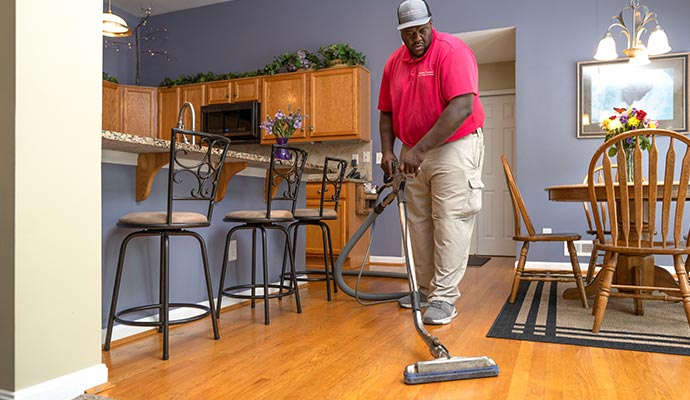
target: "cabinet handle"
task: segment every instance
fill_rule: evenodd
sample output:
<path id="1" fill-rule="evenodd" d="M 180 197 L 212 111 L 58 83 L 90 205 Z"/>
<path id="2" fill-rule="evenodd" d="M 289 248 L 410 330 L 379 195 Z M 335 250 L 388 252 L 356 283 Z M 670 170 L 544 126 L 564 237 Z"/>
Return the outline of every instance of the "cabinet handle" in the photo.
<path id="1" fill-rule="evenodd" d="M 231 96 L 228 94 L 226 94 L 225 98 L 229 98 Z"/>
<path id="2" fill-rule="evenodd" d="M 235 92 L 235 98 L 239 97 L 239 96 L 237 92 Z"/>
<path id="3" fill-rule="evenodd" d="M 314 126 L 312 125 L 309 126 L 310 131 L 314 131 Z"/>

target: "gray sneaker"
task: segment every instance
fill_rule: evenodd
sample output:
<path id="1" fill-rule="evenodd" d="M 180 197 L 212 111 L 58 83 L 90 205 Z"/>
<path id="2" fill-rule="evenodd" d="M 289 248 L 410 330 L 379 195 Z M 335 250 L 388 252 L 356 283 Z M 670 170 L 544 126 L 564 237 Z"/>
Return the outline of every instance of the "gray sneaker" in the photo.
<path id="1" fill-rule="evenodd" d="M 423 315 L 423 323 L 427 324 L 438 325 L 447 324 L 451 322 L 451 320 L 457 316 L 457 311 L 455 307 L 449 303 L 439 300 L 433 300 L 429 305 Z"/>
<path id="2" fill-rule="evenodd" d="M 401 308 L 412 309 L 411 298 L 408 294 L 408 296 L 400 297 L 402 298 L 398 299 L 398 303 Z M 420 292 L 420 306 L 421 308 L 425 308 L 429 305 L 427 296 Z"/>

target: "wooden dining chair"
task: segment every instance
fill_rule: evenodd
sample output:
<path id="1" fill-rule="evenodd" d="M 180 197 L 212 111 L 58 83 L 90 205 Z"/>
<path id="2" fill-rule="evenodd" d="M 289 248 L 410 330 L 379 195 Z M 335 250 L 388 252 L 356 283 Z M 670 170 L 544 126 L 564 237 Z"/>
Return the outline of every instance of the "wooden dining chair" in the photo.
<path id="1" fill-rule="evenodd" d="M 626 132 L 609 139 L 598 148 L 591 159 L 588 170 L 588 189 L 596 231 L 595 248 L 612 254 L 605 262 L 593 310 L 595 317 L 592 332 L 599 332 L 609 297 L 635 298 L 636 313 L 641 308 L 643 300 L 682 301 L 688 322 L 690 325 L 690 287 L 684 258 L 690 254 L 690 242 L 682 236 L 688 232 L 682 225 L 690 178 L 690 139 L 673 131 L 661 129 L 645 129 Z M 660 286 L 655 277 L 653 255 L 667 255 L 673 258 L 677 287 Z M 633 171 L 618 168 L 617 178 L 613 172 L 613 164 L 626 165 L 623 142 L 634 140 L 633 161 Z M 651 144 L 647 152 L 641 149 L 639 140 L 634 139 L 641 134 L 647 136 Z M 620 267 L 621 259 L 625 259 L 625 266 L 634 272 L 631 277 L 615 273 Z M 603 185 L 596 182 L 594 176 L 597 165 L 603 166 Z M 610 212 L 604 216 L 595 205 L 603 201 L 607 203 Z M 682 155 L 681 165 L 676 164 L 676 154 Z M 646 167 L 648 183 L 641 178 Z M 633 182 L 628 182 L 628 173 L 633 173 Z M 613 228 L 608 235 L 605 229 L 607 225 Z"/>
<path id="2" fill-rule="evenodd" d="M 523 199 L 505 155 L 501 156 L 507 184 L 513 205 L 515 232 L 512 240 L 522 243 L 519 259 L 515 271 L 509 302 L 513 304 L 516 298 L 520 281 L 537 281 L 576 282 L 583 308 L 588 308 L 584 285 L 575 247 L 573 241 L 580 240 L 581 236 L 575 233 L 560 233 L 540 234 L 536 233 Z M 525 270 L 528 251 L 531 242 L 566 242 L 569 253 L 572 271 L 561 270 L 545 268 Z M 572 273 L 571 277 L 561 276 Z M 522 230 L 523 223 L 526 231 Z"/>
<path id="3" fill-rule="evenodd" d="M 598 261 L 600 257 L 606 257 L 607 253 L 599 251 L 596 247 L 592 246 L 592 249 L 588 266 L 586 278 L 586 283 L 590 283 L 592 280 L 596 271 L 602 267 L 605 261 L 599 262 Z M 593 237 L 596 233 L 592 215 L 590 208 L 589 202 L 587 201 L 582 203 L 587 223 L 587 234 Z M 594 169 L 593 179 L 598 183 L 603 183 L 603 166 L 599 166 Z M 599 210 L 604 217 L 603 220 L 605 224 L 607 220 L 605 217 L 608 213 L 608 208 L 606 202 L 602 202 L 598 204 Z M 582 183 L 587 185 L 589 178 L 588 174 L 585 174 Z M 604 228 L 605 234 L 610 234 L 610 227 L 606 224 Z M 617 172 L 617 165 L 612 163 L 612 170 Z"/>

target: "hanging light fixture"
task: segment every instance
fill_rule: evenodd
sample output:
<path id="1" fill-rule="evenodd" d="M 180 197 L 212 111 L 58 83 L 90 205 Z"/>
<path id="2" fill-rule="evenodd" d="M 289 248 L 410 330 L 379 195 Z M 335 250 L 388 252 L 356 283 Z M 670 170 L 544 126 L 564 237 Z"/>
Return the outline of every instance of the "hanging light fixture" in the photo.
<path id="1" fill-rule="evenodd" d="M 671 50 L 666 33 L 659 25 L 657 19 L 657 14 L 649 11 L 648 7 L 644 5 L 640 5 L 639 0 L 630 0 L 629 6 L 622 9 L 619 15 L 611 18 L 613 22 L 609 27 L 607 32 L 599 43 L 594 59 L 602 61 L 608 61 L 618 58 L 615 41 L 611 32 L 614 27 L 621 28 L 622 32 L 627 37 L 627 48 L 623 50 L 623 53 L 630 58 L 629 63 L 635 65 L 642 65 L 650 63 L 648 55 L 657 55 L 666 53 Z M 649 35 L 647 46 L 644 45 L 641 40 L 642 35 L 647 29 L 645 26 L 653 21 L 657 25 Z M 623 14 L 626 10 L 632 11 L 632 24 L 630 27 L 626 25 Z"/>
<path id="2" fill-rule="evenodd" d="M 127 25 L 127 23 L 120 17 L 112 13 L 111 8 L 111 2 L 112 1 L 108 0 L 108 11 L 103 13 L 103 35 L 111 37 L 122 37 L 131 36 L 132 32 Z"/>

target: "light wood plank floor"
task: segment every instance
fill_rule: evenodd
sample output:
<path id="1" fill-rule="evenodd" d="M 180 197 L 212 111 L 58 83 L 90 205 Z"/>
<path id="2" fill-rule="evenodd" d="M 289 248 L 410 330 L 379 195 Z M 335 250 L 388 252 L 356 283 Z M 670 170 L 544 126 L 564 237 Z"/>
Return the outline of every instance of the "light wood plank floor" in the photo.
<path id="1" fill-rule="evenodd" d="M 499 377 L 408 386 L 404 384 L 402 371 L 406 365 L 431 358 L 427 348 L 415 331 L 409 310 L 401 310 L 393 303 L 364 307 L 340 291 L 331 302 L 326 302 L 324 283 L 318 282 L 302 286 L 303 314 L 296 314 L 293 299 L 271 300 L 271 325 L 264 326 L 262 302 L 253 310 L 248 306 L 236 306 L 223 313 L 220 320 L 221 339 L 214 342 L 209 319 L 180 326 L 171 331 L 170 361 L 160 361 L 161 344 L 160 335 L 151 335 L 115 345 L 111 351 L 102 353 L 113 386 L 98 394 L 119 400 L 142 399 L 446 399 L 689 399 L 690 357 L 489 338 L 485 336 L 509 294 L 514 258 L 493 258 L 481 268 L 469 268 L 461 284 L 462 297 L 458 304 L 459 316 L 449 325 L 429 329 L 456 355 L 470 356 L 489 355 L 499 364 Z M 405 290 L 407 281 L 377 278 L 366 289 L 375 292 Z"/>

